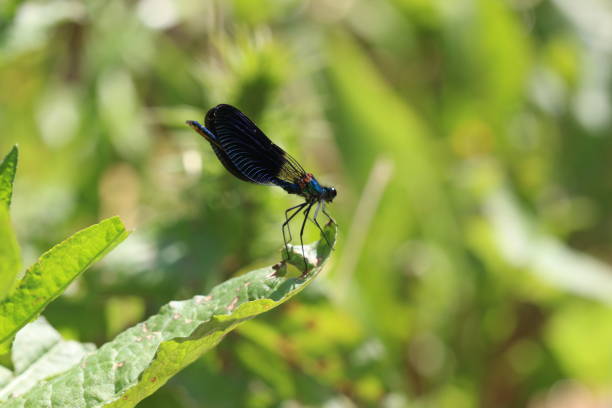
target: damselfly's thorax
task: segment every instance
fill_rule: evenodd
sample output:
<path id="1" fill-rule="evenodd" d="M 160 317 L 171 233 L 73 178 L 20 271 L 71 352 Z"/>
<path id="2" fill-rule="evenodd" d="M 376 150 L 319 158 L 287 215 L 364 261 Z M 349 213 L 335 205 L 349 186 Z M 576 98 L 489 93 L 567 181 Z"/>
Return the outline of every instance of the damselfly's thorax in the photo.
<path id="1" fill-rule="evenodd" d="M 306 173 L 302 178 L 297 180 L 297 183 L 302 190 L 305 190 L 312 180 L 316 180 L 312 174 L 310 173 Z M 319 182 L 315 183 L 318 184 L 318 183 Z"/>
<path id="2" fill-rule="evenodd" d="M 311 173 L 306 173 L 304 176 L 297 180 L 296 184 L 299 186 L 299 195 L 305 197 L 308 202 L 324 201 L 328 202 L 332 202 L 336 195 L 336 191 L 335 188 L 322 186 Z"/>

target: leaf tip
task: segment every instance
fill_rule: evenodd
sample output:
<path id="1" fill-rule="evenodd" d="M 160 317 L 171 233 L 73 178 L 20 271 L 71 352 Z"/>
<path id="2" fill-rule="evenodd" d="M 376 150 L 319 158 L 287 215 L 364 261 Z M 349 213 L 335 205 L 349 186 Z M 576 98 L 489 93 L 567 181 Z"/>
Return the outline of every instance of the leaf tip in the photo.
<path id="1" fill-rule="evenodd" d="M 19 153 L 19 149 L 17 144 L 16 144 L 12 146 L 12 147 L 0 164 L 5 166 L 10 163 L 13 166 L 15 166 L 18 160 Z"/>
<path id="2" fill-rule="evenodd" d="M 98 224 L 103 225 L 114 225 L 117 229 L 125 232 L 129 234 L 133 231 L 132 230 L 128 230 L 125 225 L 120 216 L 117 215 L 110 217 L 103 220 Z"/>

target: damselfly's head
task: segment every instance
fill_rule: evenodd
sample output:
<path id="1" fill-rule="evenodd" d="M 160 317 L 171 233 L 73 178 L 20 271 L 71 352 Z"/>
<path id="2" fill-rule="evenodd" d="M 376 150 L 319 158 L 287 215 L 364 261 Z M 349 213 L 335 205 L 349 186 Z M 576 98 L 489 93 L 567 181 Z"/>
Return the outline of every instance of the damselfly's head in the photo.
<path id="1" fill-rule="evenodd" d="M 323 192 L 321 196 L 322 199 L 327 202 L 332 202 L 335 197 L 336 197 L 337 193 L 336 189 L 333 187 L 323 187 Z"/>

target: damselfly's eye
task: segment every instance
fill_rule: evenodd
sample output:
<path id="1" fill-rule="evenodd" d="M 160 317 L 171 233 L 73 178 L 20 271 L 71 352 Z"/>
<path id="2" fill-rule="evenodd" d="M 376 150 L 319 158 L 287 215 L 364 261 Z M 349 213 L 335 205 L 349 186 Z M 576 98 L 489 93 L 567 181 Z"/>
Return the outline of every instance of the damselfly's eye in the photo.
<path id="1" fill-rule="evenodd" d="M 336 197 L 337 193 L 336 189 L 332 187 L 328 187 L 330 188 L 327 188 L 326 200 L 331 202 L 335 197 Z"/>

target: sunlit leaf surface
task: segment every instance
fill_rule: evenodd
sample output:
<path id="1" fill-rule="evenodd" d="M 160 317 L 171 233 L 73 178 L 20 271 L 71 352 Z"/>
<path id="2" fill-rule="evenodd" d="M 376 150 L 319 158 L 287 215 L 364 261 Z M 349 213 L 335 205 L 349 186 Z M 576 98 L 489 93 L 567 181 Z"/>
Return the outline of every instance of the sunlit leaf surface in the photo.
<path id="1" fill-rule="evenodd" d="M 15 177 L 18 159 L 18 150 L 16 146 L 14 146 L 4 159 L 0 163 L 0 204 L 4 204 L 8 207 L 10 206 L 13 189 L 13 182 Z"/>
<path id="2" fill-rule="evenodd" d="M 280 264 L 253 271 L 227 281 L 216 287 L 206 296 L 199 295 L 189 300 L 171 302 L 163 307 L 158 314 L 125 331 L 65 373 L 40 384 L 23 396 L 5 402 L 1 407 L 25 407 L 35 405 L 50 407 L 131 407 L 163 385 L 183 368 L 222 340 L 223 336 L 240 324 L 283 303 L 304 289 L 320 272 L 332 250 L 325 239 L 321 240 L 304 248 L 310 269 L 301 277 L 288 277 L 286 265 Z M 291 247 L 290 262 L 299 268 L 304 266 L 301 247 Z M 335 225 L 328 225 L 325 232 L 331 244 L 335 244 L 336 230 Z"/>
<path id="3" fill-rule="evenodd" d="M 127 237 L 128 233 L 119 218 L 115 217 L 103 221 L 79 232 L 54 247 L 41 256 L 38 261 L 27 270 L 24 276 L 17 286 L 0 304 L 0 354 L 6 353 L 14 336 L 19 329 L 37 317 L 49 303 L 63 293 L 68 285 L 89 267 Z"/>

